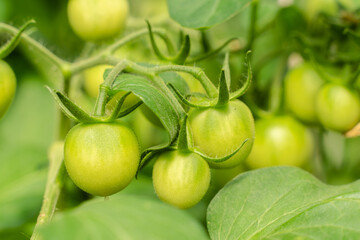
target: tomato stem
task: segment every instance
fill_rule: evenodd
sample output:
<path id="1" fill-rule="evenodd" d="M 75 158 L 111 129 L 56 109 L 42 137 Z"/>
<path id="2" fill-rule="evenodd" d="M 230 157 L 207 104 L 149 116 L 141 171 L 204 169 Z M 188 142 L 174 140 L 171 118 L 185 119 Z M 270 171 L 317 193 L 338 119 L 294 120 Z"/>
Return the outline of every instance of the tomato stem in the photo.
<path id="1" fill-rule="evenodd" d="M 27 35 L 28 34 L 23 33 L 20 37 L 20 41 L 19 46 L 24 50 L 26 54 L 32 56 L 36 55 L 36 59 L 40 59 L 44 61 L 44 65 L 48 65 L 48 62 L 45 63 L 46 60 L 48 60 L 57 68 L 63 73 L 67 71 L 64 69 L 66 69 L 69 63 L 63 60 L 58 57 L 53 53 L 44 47 L 39 43 Z M 0 32 L 4 32 L 12 34 L 16 34 L 19 30 L 16 28 L 4 23 L 0 23 Z M 41 61 L 40 64 L 42 63 Z"/>
<path id="2" fill-rule="evenodd" d="M 94 111 L 94 115 L 99 116 L 103 116 L 105 112 L 105 109 L 106 101 L 108 97 L 108 91 L 110 90 L 113 83 L 117 76 L 125 69 L 126 65 L 127 65 L 125 61 L 120 61 L 110 72 L 101 85 L 100 85 L 98 97 L 96 102 Z"/>

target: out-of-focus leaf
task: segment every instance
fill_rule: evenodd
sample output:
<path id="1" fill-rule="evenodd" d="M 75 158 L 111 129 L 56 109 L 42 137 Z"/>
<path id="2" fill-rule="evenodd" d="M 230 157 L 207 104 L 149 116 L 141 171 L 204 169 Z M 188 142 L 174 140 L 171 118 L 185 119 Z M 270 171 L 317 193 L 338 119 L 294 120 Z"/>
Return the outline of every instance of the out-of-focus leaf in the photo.
<path id="1" fill-rule="evenodd" d="M 186 27 L 193 28 L 205 28 L 222 22 L 228 19 L 241 11 L 245 6 L 251 2 L 251 0 L 199 0 L 195 1 L 189 0 L 168 0 L 168 7 L 170 15 L 173 19 L 182 25 Z"/>
<path id="2" fill-rule="evenodd" d="M 46 155 L 40 150 L 33 147 L 21 147 L 9 149 L 5 149 L 1 146 L 0 151 L 0 230 L 12 227 L 19 226 L 37 215 L 40 209 L 42 197 L 45 188 L 46 172 L 44 168 L 44 161 L 46 161 Z"/>
<path id="3" fill-rule="evenodd" d="M 47 148 L 53 138 L 54 122 L 54 106 L 51 101 L 51 97 L 37 77 L 30 77 L 28 76 L 24 79 L 20 79 L 17 94 L 8 112 L 0 122 L 0 231 L 5 229 L 18 227 L 31 219 L 35 219 L 39 212 L 46 181 Z"/>
<path id="4" fill-rule="evenodd" d="M 66 239 L 70 240 L 75 239 L 82 239 L 93 240 L 103 239 L 160 240 L 166 240 L 170 239 L 174 240 L 195 239 L 197 240 L 208 239 L 206 232 L 201 224 L 184 212 L 148 197 L 141 197 L 134 195 L 122 194 L 110 198 L 110 200 L 105 201 L 101 199 L 92 200 L 71 211 L 58 214 L 52 222 L 41 229 L 41 236 L 45 239 L 61 240 Z"/>
<path id="5" fill-rule="evenodd" d="M 29 144 L 46 149 L 50 144 L 54 134 L 55 124 L 55 106 L 51 96 L 37 76 L 33 75 L 29 75 L 21 79 L 19 84 L 13 104 L 10 106 L 9 110 L 2 120 L 0 120 L 0 145 L 14 146 L 29 145 Z"/>
<path id="6" fill-rule="evenodd" d="M 286 239 L 358 239 L 360 232 L 359 228 L 360 222 L 360 181 L 341 186 L 332 186 L 324 184 L 307 172 L 293 167 L 271 167 L 248 172 L 240 175 L 226 185 L 215 197 L 209 205 L 207 218 L 208 228 L 212 239 Z"/>

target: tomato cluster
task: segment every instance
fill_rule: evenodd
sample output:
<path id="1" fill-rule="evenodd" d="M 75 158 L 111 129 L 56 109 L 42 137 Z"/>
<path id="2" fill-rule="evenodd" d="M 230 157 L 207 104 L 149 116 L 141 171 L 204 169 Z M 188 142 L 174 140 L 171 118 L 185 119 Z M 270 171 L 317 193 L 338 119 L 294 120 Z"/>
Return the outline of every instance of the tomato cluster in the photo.
<path id="1" fill-rule="evenodd" d="M 322 124 L 325 128 L 343 133 L 348 131 L 356 125 L 360 119 L 360 100 L 359 95 L 355 90 L 351 89 L 344 84 L 328 82 L 319 75 L 315 69 L 308 63 L 304 63 L 289 71 L 285 80 L 285 100 L 289 110 L 302 121 L 315 124 L 318 123 Z"/>
<path id="2" fill-rule="evenodd" d="M 259 168 L 277 165 L 288 165 L 304 167 L 315 154 L 315 145 L 314 134 L 307 126 L 320 126 L 343 133 L 353 128 L 360 119 L 360 100 L 357 92 L 344 84 L 330 82 L 321 75 L 319 70 L 309 62 L 304 62 L 289 70 L 284 79 L 283 92 L 285 109 L 274 111 L 265 116 L 258 115 L 255 122 L 248 105 L 238 99 L 241 95 L 231 98 L 230 90 L 226 85 L 227 93 L 222 93 L 220 80 L 218 96 L 210 96 L 202 87 L 193 96 L 201 96 L 193 106 L 179 95 L 177 99 L 185 110 L 186 148 L 180 143 L 181 133 L 177 136 L 178 142 L 173 140 L 167 147 L 155 153 L 152 157 L 155 161 L 152 171 L 153 184 L 158 197 L 165 202 L 180 208 L 188 208 L 199 202 L 208 191 L 211 179 L 210 168 L 229 171 L 232 175 L 245 165 L 250 168 Z M 107 196 L 115 193 L 127 186 L 141 167 L 145 154 L 140 161 L 139 143 L 132 130 L 120 121 L 105 121 L 94 123 L 81 123 L 70 130 L 66 138 L 65 147 L 65 165 L 71 179 L 83 190 L 94 195 Z M 128 10 L 127 1 L 107 0 L 100 3 L 81 0 L 70 0 L 68 6 L 68 15 L 71 26 L 77 35 L 87 41 L 102 41 L 115 36 L 123 30 Z M 103 64 L 88 69 L 83 72 L 84 81 L 83 86 L 87 95 L 94 99 L 98 97 L 105 70 L 113 66 Z M 106 105 L 106 115 L 110 115 L 117 107 L 118 102 L 128 93 L 124 91 L 118 91 L 109 98 Z M 140 108 L 143 115 L 159 128 L 164 128 L 163 124 L 151 108 L 143 104 Z M 306 2 L 310 8 L 305 17 L 308 21 L 312 21 L 318 14 L 320 3 Z M 124 109 L 129 109 L 141 100 L 131 92 L 123 104 Z M 326 14 L 334 14 L 338 6 L 331 2 Z M 172 60 L 163 55 L 153 46 L 156 53 L 163 60 Z M 191 75 L 181 71 L 180 76 L 186 79 Z M 193 90 L 194 86 L 186 87 Z M 214 103 L 216 97 L 219 103 Z M 186 49 L 185 44 L 181 49 Z M 101 15 L 106 12 L 106 16 Z M 183 119 L 179 119 L 179 124 Z"/>

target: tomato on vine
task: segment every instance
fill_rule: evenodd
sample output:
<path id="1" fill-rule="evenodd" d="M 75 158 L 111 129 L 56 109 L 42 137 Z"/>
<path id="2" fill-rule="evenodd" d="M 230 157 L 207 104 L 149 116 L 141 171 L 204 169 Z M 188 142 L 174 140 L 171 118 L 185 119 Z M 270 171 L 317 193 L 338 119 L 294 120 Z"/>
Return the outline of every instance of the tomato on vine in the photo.
<path id="1" fill-rule="evenodd" d="M 328 83 L 322 87 L 317 96 L 315 104 L 316 106 L 317 114 L 321 123 L 327 128 L 335 131 L 344 132 L 348 131 L 352 128 L 359 122 L 360 118 L 360 99 L 358 93 L 342 85 L 332 83 Z"/>
<path id="2" fill-rule="evenodd" d="M 16 86 L 16 78 L 14 73 L 12 69 L 5 61 L 1 60 L 0 61 L 0 117 L 1 119 L 6 112 L 10 105 L 15 94 Z"/>
<path id="3" fill-rule="evenodd" d="M 253 144 L 255 131 L 254 122 L 252 114 L 248 107 L 244 103 L 239 100 L 232 100 L 222 106 L 203 109 L 192 109 L 189 113 L 188 121 L 192 136 L 193 144 L 199 151 L 208 156 L 214 158 L 222 158 L 236 151 L 243 142 L 247 140 L 244 146 L 234 155 L 225 161 L 217 163 L 213 162 L 209 162 L 209 165 L 214 168 L 230 168 L 240 164 L 244 160 L 246 159 L 250 152 Z"/>
<path id="4" fill-rule="evenodd" d="M 140 159 L 139 145 L 136 137 L 133 131 L 120 121 L 108 123 L 81 123 L 72 128 L 67 135 L 65 140 L 64 155 L 64 159 L 65 165 L 70 177 L 77 186 L 88 193 L 99 196 L 109 196 L 121 190 L 127 186 L 135 176 Z"/>
<path id="5" fill-rule="evenodd" d="M 256 136 L 253 148 L 246 162 L 250 168 L 260 168 L 278 165 L 287 165 L 301 167 L 313 156 L 314 150 L 314 141 L 312 136 L 308 129 L 302 124 L 290 116 L 273 116 L 271 117 L 257 120 L 255 124 L 256 132 Z"/>
<path id="6" fill-rule="evenodd" d="M 159 155 L 154 165 L 153 172 L 153 184 L 158 197 L 163 201 L 180 208 L 188 208 L 194 205 L 200 201 L 208 190 L 210 182 L 210 169 L 206 161 L 202 157 L 195 153 L 189 152 L 182 152 L 175 150 L 162 153 Z"/>
<path id="7" fill-rule="evenodd" d="M 127 0 L 104 0 L 100 1 L 96 0 L 69 0 L 67 9 L 70 25 L 78 36 L 87 41 L 97 41 L 107 39 L 115 36 L 123 30 L 129 9 Z"/>
<path id="8" fill-rule="evenodd" d="M 314 104 L 317 94 L 321 87 L 324 83 L 324 80 L 319 76 L 314 68 L 308 63 L 303 63 L 298 66 L 290 70 L 285 77 L 285 85 L 284 89 L 285 103 L 287 107 L 296 117 L 305 122 L 314 123 L 318 121 L 316 109 Z"/>

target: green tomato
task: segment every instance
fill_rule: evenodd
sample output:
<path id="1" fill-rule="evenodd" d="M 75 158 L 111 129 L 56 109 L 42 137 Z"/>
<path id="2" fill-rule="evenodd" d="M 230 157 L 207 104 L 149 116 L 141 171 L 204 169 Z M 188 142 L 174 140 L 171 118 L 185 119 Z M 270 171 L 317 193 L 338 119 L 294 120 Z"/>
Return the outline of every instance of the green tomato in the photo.
<path id="1" fill-rule="evenodd" d="M 290 70 L 287 74 L 285 78 L 285 101 L 288 108 L 296 117 L 303 121 L 310 123 L 314 123 L 318 121 L 317 114 L 315 107 L 315 101 L 317 94 L 324 82 L 322 78 L 318 75 L 314 68 L 308 63 L 304 63 Z"/>
<path id="2" fill-rule="evenodd" d="M 182 209 L 188 208 L 196 204 L 203 198 L 209 187 L 210 181 L 210 169 L 206 161 L 197 154 L 189 152 L 181 152 L 174 150 L 176 151 L 168 151 L 160 154 L 155 162 L 153 170 L 153 184 L 158 197 L 165 202 Z"/>
<path id="3" fill-rule="evenodd" d="M 349 89 L 344 86 L 337 84 L 330 83 L 323 86 L 319 92 L 316 98 L 316 108 L 319 119 L 322 124 L 328 129 L 341 132 L 345 132 L 349 130 L 355 126 L 359 122 L 360 118 L 360 101 L 359 96 L 356 92 Z"/>
<path id="4" fill-rule="evenodd" d="M 103 64 L 105 65 L 99 65 L 85 70 L 84 73 L 84 87 L 86 92 L 89 96 L 93 98 L 97 98 L 99 91 L 100 84 L 102 84 L 104 80 L 103 75 L 106 69 L 111 68 L 113 68 L 113 66 Z"/>
<path id="5" fill-rule="evenodd" d="M 260 168 L 281 165 L 298 166 L 298 167 L 302 166 L 313 156 L 314 150 L 314 140 L 309 130 L 299 122 L 290 116 L 278 116 L 267 119 L 263 119 L 257 120 L 255 124 L 256 132 L 256 136 L 253 148 L 246 162 L 252 168 Z"/>
<path id="6" fill-rule="evenodd" d="M 223 162 L 217 163 L 209 162 L 209 165 L 213 168 L 230 168 L 240 164 L 244 160 L 246 159 L 250 152 L 254 141 L 255 130 L 253 117 L 248 107 L 242 102 L 238 100 L 233 100 L 224 106 L 204 109 L 194 109 L 189 113 L 188 122 L 192 137 L 194 147 L 206 155 L 213 158 L 221 158 L 229 155 L 239 148 L 246 139 L 249 139 L 245 144 L 235 155 Z"/>
<path id="7" fill-rule="evenodd" d="M 5 61 L 1 60 L 0 61 L 0 117 L 1 119 L 6 112 L 10 105 L 15 94 L 16 86 L 16 78 L 14 73 L 12 69 Z"/>
<path id="8" fill-rule="evenodd" d="M 135 176 L 140 160 L 140 154 L 138 141 L 134 133 L 131 129 L 121 122 L 113 122 L 111 123 L 79 124 L 72 128 L 67 135 L 65 140 L 64 155 L 64 159 L 65 165 L 70 177 L 77 186 L 88 193 L 99 196 L 109 196 L 121 190 L 127 186 Z"/>
<path id="9" fill-rule="evenodd" d="M 67 9 L 69 21 L 71 26 L 77 35 L 83 39 L 89 41 L 95 41 L 107 39 L 113 37 L 121 32 L 124 28 L 129 9 L 127 0 L 69 0 Z"/>

